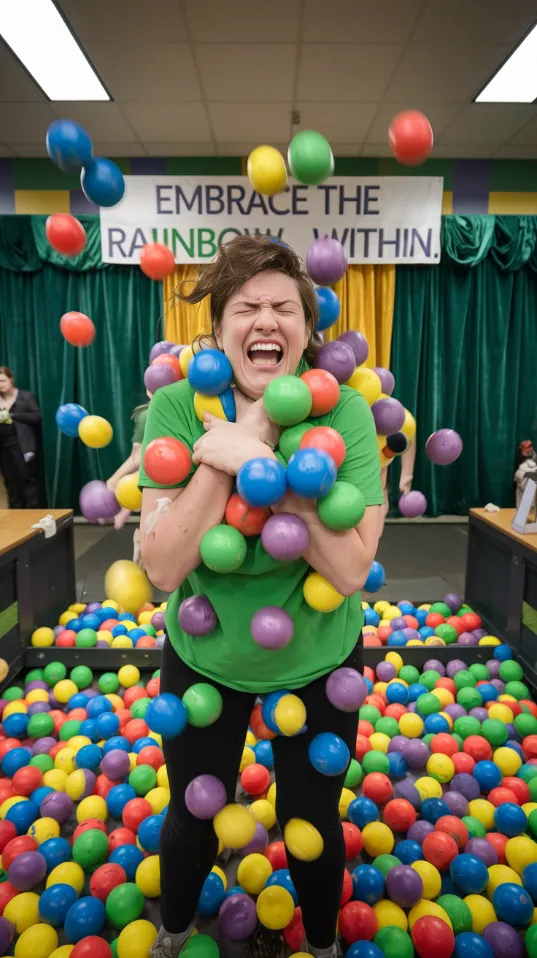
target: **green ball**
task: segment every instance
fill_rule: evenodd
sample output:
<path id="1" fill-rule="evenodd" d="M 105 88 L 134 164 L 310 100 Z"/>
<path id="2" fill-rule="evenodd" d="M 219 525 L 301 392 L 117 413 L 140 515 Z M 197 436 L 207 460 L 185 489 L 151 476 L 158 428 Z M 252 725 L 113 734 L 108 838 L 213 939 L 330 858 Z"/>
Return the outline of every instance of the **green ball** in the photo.
<path id="1" fill-rule="evenodd" d="M 465 603 L 464 602 L 457 614 L 460 617 L 469 612 L 473 612 L 474 611 L 472 607 Z"/>
<path id="2" fill-rule="evenodd" d="M 125 882 L 113 888 L 106 900 L 106 914 L 111 923 L 118 928 L 122 928 L 139 917 L 143 909 L 145 900 L 142 892 L 138 886 L 132 882 Z"/>
<path id="3" fill-rule="evenodd" d="M 89 829 L 80 835 L 74 843 L 72 853 L 74 861 L 78 863 L 83 869 L 92 869 L 104 862 L 108 854 L 108 838 L 107 834 L 99 829 Z"/>
<path id="4" fill-rule="evenodd" d="M 154 678 L 160 677 L 161 672 L 160 668 L 156 670 L 155 670 L 152 675 L 151 677 Z"/>
<path id="5" fill-rule="evenodd" d="M 481 734 L 494 748 L 502 746 L 508 740 L 508 731 L 505 724 L 498 719 L 487 719 L 483 721 L 479 734 Z"/>
<path id="6" fill-rule="evenodd" d="M 461 820 L 465 825 L 469 833 L 471 838 L 485 837 L 486 833 L 486 827 L 477 819 L 473 816 L 469 815 L 461 817 Z"/>
<path id="7" fill-rule="evenodd" d="M 279 445 L 279 450 L 283 457 L 287 460 L 298 450 L 303 435 L 313 427 L 314 423 L 306 421 L 302 422 L 283 430 L 280 436 Z"/>
<path id="8" fill-rule="evenodd" d="M 398 678 L 410 685 L 418 682 L 420 678 L 420 674 L 418 669 L 414 666 L 410 665 L 404 665 L 399 671 Z"/>
<path id="9" fill-rule="evenodd" d="M 392 717 L 386 717 L 384 716 L 379 719 L 375 725 L 375 732 L 379 732 L 387 735 L 391 738 L 399 734 L 399 725 L 396 719 Z"/>
<path id="10" fill-rule="evenodd" d="M 528 686 L 526 684 L 519 681 L 508 681 L 505 686 L 504 694 L 511 695 L 517 700 L 527 699 L 531 698 Z"/>
<path id="11" fill-rule="evenodd" d="M 82 722 L 78 720 L 66 720 L 61 726 L 59 730 L 59 741 L 65 741 L 79 734 Z"/>
<path id="12" fill-rule="evenodd" d="M 51 735 L 54 728 L 54 718 L 48 713 L 36 713 L 31 716 L 28 722 L 26 733 L 30 738 L 35 739 Z"/>
<path id="13" fill-rule="evenodd" d="M 418 681 L 427 688 L 430 693 L 435 687 L 437 681 L 441 678 L 440 674 L 435 670 L 431 669 L 424 672 L 420 676 Z"/>
<path id="14" fill-rule="evenodd" d="M 481 663 L 474 663 L 469 666 L 468 671 L 473 675 L 476 680 L 476 682 L 481 681 L 488 681 L 490 678 L 490 674 L 487 666 Z"/>
<path id="15" fill-rule="evenodd" d="M 469 907 L 463 899 L 453 894 L 446 894 L 439 897 L 436 901 L 447 912 L 452 924 L 454 934 L 457 935 L 464 932 L 468 932 L 472 930 L 472 915 Z"/>
<path id="16" fill-rule="evenodd" d="M 118 958 L 118 938 L 113 939 L 110 943 L 109 942 L 112 954 L 112 958 Z"/>
<path id="17" fill-rule="evenodd" d="M 98 639 L 97 637 L 97 633 L 94 629 L 84 628 L 79 631 L 76 635 L 75 644 L 76 648 L 94 648 L 97 644 Z"/>
<path id="18" fill-rule="evenodd" d="M 156 786 L 157 780 L 157 774 L 155 770 L 152 766 L 143 764 L 133 768 L 128 777 L 128 784 L 132 786 L 139 797 L 145 796 L 150 790 Z"/>
<path id="19" fill-rule="evenodd" d="M 386 958 L 413 958 L 415 953 L 412 941 L 409 935 L 399 927 L 395 926 L 384 926 L 375 935 L 373 941 L 378 947 Z"/>
<path id="20" fill-rule="evenodd" d="M 265 412 L 271 421 L 281 426 L 288 427 L 302 422 L 310 414 L 313 400 L 311 391 L 304 380 L 292 375 L 284 375 L 271 380 L 265 388 L 263 397 Z"/>
<path id="21" fill-rule="evenodd" d="M 537 719 L 529 713 L 521 713 L 514 718 L 514 725 L 517 732 L 522 738 L 524 738 L 529 735 L 537 734 Z"/>
<path id="22" fill-rule="evenodd" d="M 119 689 L 120 683 L 116 673 L 108 672 L 101 675 L 98 680 L 98 685 L 99 691 L 103 694 L 115 694 Z"/>
<path id="23" fill-rule="evenodd" d="M 456 719 L 454 725 L 454 730 L 463 740 L 472 735 L 480 734 L 481 724 L 477 718 L 467 715 L 469 716 L 462 716 Z"/>
<path id="24" fill-rule="evenodd" d="M 526 932 L 524 938 L 524 945 L 529 958 L 537 958 L 537 924 L 530 926 Z"/>
<path id="25" fill-rule="evenodd" d="M 138 699 L 131 705 L 130 710 L 132 717 L 136 719 L 144 719 L 146 713 L 151 703 L 151 699 L 147 697 Z"/>
<path id="26" fill-rule="evenodd" d="M 328 140 L 320 133 L 310 130 L 303 130 L 294 135 L 288 147 L 288 163 L 293 177 L 303 184 L 314 185 L 319 184 L 332 175 L 334 168 L 334 157 Z"/>
<path id="27" fill-rule="evenodd" d="M 40 668 L 35 668 L 28 672 L 25 678 L 25 684 L 35 681 L 41 681 L 45 680 L 45 670 Z"/>
<path id="28" fill-rule="evenodd" d="M 432 604 L 429 611 L 430 613 L 434 613 L 442 615 L 446 619 L 452 616 L 452 612 L 450 608 L 446 603 L 440 601 Z"/>
<path id="29" fill-rule="evenodd" d="M 447 623 L 438 625 L 435 629 L 435 635 L 442 639 L 446 645 L 450 645 L 456 643 L 458 639 L 458 633 L 454 626 Z"/>
<path id="30" fill-rule="evenodd" d="M 530 794 L 530 800 L 533 802 L 537 801 L 537 778 L 532 778 L 527 783 Z"/>
<path id="31" fill-rule="evenodd" d="M 93 672 L 87 665 L 79 665 L 72 669 L 70 675 L 70 679 L 76 684 L 79 689 L 83 689 L 89 687 L 93 680 Z"/>
<path id="32" fill-rule="evenodd" d="M 157 633 L 157 630 L 150 624 L 145 624 L 143 627 L 147 635 L 154 637 L 156 637 Z"/>
<path id="33" fill-rule="evenodd" d="M 483 701 L 478 689 L 474 688 L 464 687 L 459 690 L 456 697 L 457 704 L 461 705 L 469 712 L 472 708 L 482 707 Z"/>
<path id="34" fill-rule="evenodd" d="M 205 533 L 201 540 L 200 547 L 201 558 L 206 566 L 213 571 L 219 573 L 230 573 L 236 571 L 244 562 L 247 552 L 247 541 L 240 531 L 229 525 L 216 525 Z"/>
<path id="35" fill-rule="evenodd" d="M 427 733 L 427 734 L 423 736 L 423 741 L 429 746 L 431 742 L 434 737 L 434 733 Z"/>
<path id="36" fill-rule="evenodd" d="M 452 732 L 452 738 L 456 743 L 458 747 L 458 750 L 461 751 L 463 746 L 463 741 L 462 737 L 458 734 L 454 732 Z"/>
<path id="37" fill-rule="evenodd" d="M 15 701 L 24 698 L 24 691 L 21 687 L 12 686 L 5 690 L 2 694 L 2 698 L 8 701 Z"/>
<path id="38" fill-rule="evenodd" d="M 461 688 L 468 687 L 474 688 L 476 685 L 476 679 L 469 670 L 461 670 L 455 674 L 453 681 L 458 692 Z"/>
<path id="39" fill-rule="evenodd" d="M 351 758 L 344 780 L 344 787 L 351 789 L 356 788 L 361 782 L 363 775 L 363 771 L 361 765 L 355 758 Z"/>
<path id="40" fill-rule="evenodd" d="M 394 867 L 401 865 L 402 863 L 396 856 L 389 854 L 381 854 L 373 860 L 372 865 L 380 871 L 385 878 L 390 870 Z"/>
<path id="41" fill-rule="evenodd" d="M 279 450 L 275 450 L 275 454 L 276 458 L 285 469 L 287 466 L 287 461 L 280 451 Z"/>
<path id="42" fill-rule="evenodd" d="M 534 837 L 537 837 L 537 809 L 533 809 L 530 813 L 528 817 L 528 825 L 529 829 Z"/>
<path id="43" fill-rule="evenodd" d="M 335 531 L 348 531 L 356 527 L 361 520 L 365 512 L 366 504 L 362 492 L 355 486 L 348 482 L 342 481 L 336 481 L 329 493 L 317 502 L 317 514 L 322 524 Z"/>
<path id="44" fill-rule="evenodd" d="M 52 662 L 47 665 L 43 671 L 43 679 L 47 682 L 49 686 L 53 686 L 59 681 L 63 680 L 67 674 L 67 668 L 63 663 L 58 661 L 59 662 Z"/>
<path id="45" fill-rule="evenodd" d="M 371 705 L 363 705 L 359 710 L 359 719 L 366 721 L 375 726 L 376 722 L 382 717 L 380 712 L 375 706 Z"/>
<path id="46" fill-rule="evenodd" d="M 511 659 L 512 660 L 507 660 L 501 663 L 499 670 L 499 676 L 502 681 L 506 683 L 514 681 L 521 681 L 523 677 L 523 670 L 519 663 Z"/>
<path id="47" fill-rule="evenodd" d="M 46 754 L 37 754 L 30 759 L 29 764 L 33 766 L 37 767 L 44 773 L 54 768 L 54 761 L 50 755 Z"/>
<path id="48" fill-rule="evenodd" d="M 188 688 L 184 694 L 182 700 L 187 710 L 189 724 L 198 727 L 206 727 L 212 725 L 219 717 L 222 711 L 223 704 L 221 694 L 217 688 L 207 683 L 196 683 Z"/>
<path id="49" fill-rule="evenodd" d="M 416 699 L 416 711 L 421 716 L 426 716 L 440 712 L 442 708 L 440 701 L 433 693 L 423 693 Z"/>
<path id="50" fill-rule="evenodd" d="M 529 783 L 532 779 L 537 777 L 537 766 L 532 764 L 525 764 L 517 771 L 517 776 L 527 783 Z"/>
<path id="51" fill-rule="evenodd" d="M 219 958 L 219 949 L 215 940 L 207 934 L 198 934 L 189 938 L 182 952 L 183 958 Z"/>
<path id="52" fill-rule="evenodd" d="M 390 768 L 388 756 L 381 751 L 372 749 L 364 754 L 362 761 L 362 766 L 363 770 L 366 775 L 375 772 L 380 772 L 387 775 Z"/>

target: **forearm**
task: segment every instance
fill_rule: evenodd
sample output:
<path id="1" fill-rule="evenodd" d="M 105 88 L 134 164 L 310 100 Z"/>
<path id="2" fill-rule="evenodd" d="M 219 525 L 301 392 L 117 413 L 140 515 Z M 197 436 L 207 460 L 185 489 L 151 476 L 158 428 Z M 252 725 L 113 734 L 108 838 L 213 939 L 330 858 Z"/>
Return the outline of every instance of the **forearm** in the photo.
<path id="1" fill-rule="evenodd" d="M 38 410 L 17 411 L 13 410 L 11 413 L 11 417 L 13 421 L 33 426 L 38 426 L 42 420 L 41 412 Z"/>
<path id="2" fill-rule="evenodd" d="M 310 535 L 310 545 L 304 557 L 314 570 L 320 573 L 341 595 L 351 596 L 362 587 L 368 575 L 372 560 L 371 552 L 365 545 L 357 529 L 352 529 L 345 532 L 336 532 L 324 526 L 317 519 L 307 523 Z"/>

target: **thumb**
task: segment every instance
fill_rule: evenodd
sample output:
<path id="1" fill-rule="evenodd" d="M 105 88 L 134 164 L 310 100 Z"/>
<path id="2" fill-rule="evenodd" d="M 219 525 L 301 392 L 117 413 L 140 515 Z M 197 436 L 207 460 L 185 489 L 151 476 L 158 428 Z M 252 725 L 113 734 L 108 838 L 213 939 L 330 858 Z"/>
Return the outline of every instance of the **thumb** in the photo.
<path id="1" fill-rule="evenodd" d="M 219 418 L 213 414 L 207 411 L 203 412 L 203 425 L 206 430 L 210 430 L 219 420 Z"/>

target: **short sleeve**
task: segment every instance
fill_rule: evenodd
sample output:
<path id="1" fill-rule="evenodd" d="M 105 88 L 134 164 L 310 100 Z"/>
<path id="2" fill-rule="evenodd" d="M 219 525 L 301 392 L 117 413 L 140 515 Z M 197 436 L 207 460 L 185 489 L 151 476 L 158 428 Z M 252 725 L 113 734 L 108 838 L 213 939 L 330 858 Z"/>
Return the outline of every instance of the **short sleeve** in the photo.
<path id="1" fill-rule="evenodd" d="M 148 405 L 137 408 L 134 413 L 133 417 L 134 421 L 134 426 L 132 438 L 132 443 L 142 443 L 143 441 L 149 406 Z"/>
<path id="2" fill-rule="evenodd" d="M 346 445 L 346 457 L 338 472 L 338 479 L 349 482 L 360 489 L 367 505 L 382 505 L 384 500 L 380 469 L 380 461 L 374 421 L 371 410 L 364 397 L 350 388 L 342 387 L 340 400 L 330 419 L 330 425 L 342 435 Z"/>
<path id="3" fill-rule="evenodd" d="M 149 478 L 146 473 L 143 465 L 145 452 L 148 445 L 154 439 L 169 436 L 182 441 L 191 453 L 194 439 L 198 437 L 193 435 L 192 427 L 185 403 L 181 401 L 183 390 L 179 388 L 189 385 L 183 382 L 159 389 L 153 396 L 149 405 L 147 418 L 144 432 L 139 475 L 139 486 L 150 488 L 181 488 L 187 485 L 195 469 L 193 465 L 189 475 L 184 481 L 172 487 L 168 486 L 162 486 Z"/>

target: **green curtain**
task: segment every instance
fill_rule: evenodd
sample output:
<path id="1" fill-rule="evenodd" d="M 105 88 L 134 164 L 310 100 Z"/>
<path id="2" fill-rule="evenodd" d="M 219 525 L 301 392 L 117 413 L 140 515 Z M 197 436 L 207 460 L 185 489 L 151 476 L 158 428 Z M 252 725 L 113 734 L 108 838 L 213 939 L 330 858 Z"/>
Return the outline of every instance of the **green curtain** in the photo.
<path id="1" fill-rule="evenodd" d="M 397 267 L 391 366 L 396 381 L 395 396 L 416 415 L 418 428 L 413 488 L 421 490 L 428 499 L 428 515 L 466 514 L 469 508 L 491 501 L 501 506 L 513 505 L 513 468 L 516 445 L 524 438 L 532 438 L 535 415 L 537 335 L 537 217 L 443 217 L 442 258 L 439 267 Z M 443 426 L 457 429 L 465 445 L 460 460 L 448 467 L 433 466 L 425 455 L 424 444 L 430 433 Z M 397 505 L 399 464 L 390 466 L 390 492 L 392 507 Z"/>
<path id="2" fill-rule="evenodd" d="M 96 254 L 95 239 L 98 235 L 98 217 L 79 217 L 88 231 L 88 246 L 80 256 L 78 270 L 56 254 L 50 255 L 48 244 L 39 245 L 39 229 L 44 234 L 44 217 L 0 217 L 0 363 L 13 368 L 18 386 L 35 391 L 43 412 L 43 440 L 47 490 L 49 506 L 77 508 L 79 491 L 83 484 L 93 478 L 107 478 L 129 454 L 132 434 L 131 415 L 134 407 L 145 400 L 143 376 L 151 346 L 159 336 L 159 322 L 162 310 L 160 285 L 146 278 L 137 267 L 103 266 L 100 262 L 100 243 Z M 109 447 L 92 451 L 80 442 L 63 436 L 55 425 L 55 412 L 60 404 L 69 401 L 78 402 L 91 413 L 105 417 L 114 427 L 114 437 Z M 95 341 L 89 349 L 76 349 L 65 342 L 59 331 L 59 320 L 64 312 L 76 309 L 90 316 L 96 327 Z"/>

